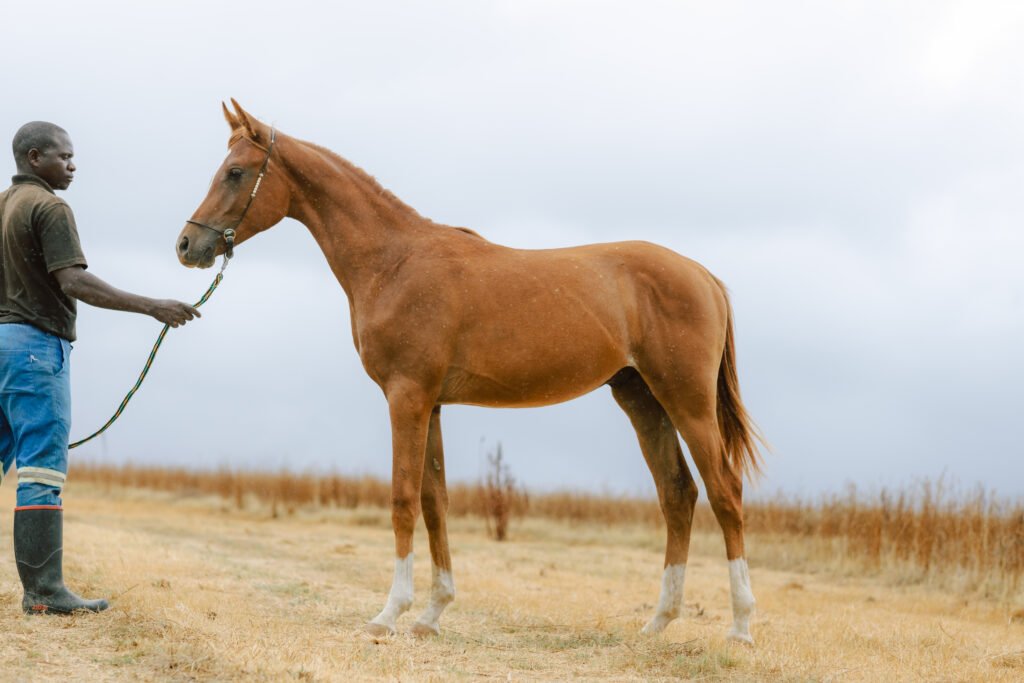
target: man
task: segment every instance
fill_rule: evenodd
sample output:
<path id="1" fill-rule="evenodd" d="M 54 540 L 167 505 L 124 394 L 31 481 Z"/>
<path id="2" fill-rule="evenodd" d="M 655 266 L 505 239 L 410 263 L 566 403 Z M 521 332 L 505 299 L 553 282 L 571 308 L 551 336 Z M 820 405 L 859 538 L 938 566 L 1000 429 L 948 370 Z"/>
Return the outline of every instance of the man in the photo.
<path id="1" fill-rule="evenodd" d="M 200 314 L 193 306 L 173 300 L 156 300 L 118 290 L 87 271 L 71 208 L 53 192 L 68 189 L 75 171 L 72 142 L 65 130 L 48 122 L 31 122 L 20 128 L 12 140 L 17 172 L 10 187 L 0 194 L 0 458 L 0 482 L 13 463 L 19 476 L 14 523 L 14 544 L 17 567 L 24 588 L 23 609 L 28 614 L 52 613 L 67 614 L 80 610 L 99 612 L 108 607 L 107 600 L 84 600 L 65 588 L 62 575 L 62 502 L 60 496 L 66 477 L 70 420 L 69 356 L 75 333 L 77 299 L 98 307 L 146 314 L 177 328 Z"/>

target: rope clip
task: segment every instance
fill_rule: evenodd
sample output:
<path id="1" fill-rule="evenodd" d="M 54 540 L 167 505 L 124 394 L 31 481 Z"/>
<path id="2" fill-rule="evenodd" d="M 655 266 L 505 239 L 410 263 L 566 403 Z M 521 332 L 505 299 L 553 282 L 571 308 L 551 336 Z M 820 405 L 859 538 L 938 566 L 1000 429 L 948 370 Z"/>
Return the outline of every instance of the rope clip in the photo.
<path id="1" fill-rule="evenodd" d="M 235 235 L 236 234 L 234 229 L 229 228 L 224 231 L 223 236 L 226 244 L 225 255 L 226 259 L 229 259 L 233 258 L 233 250 Z"/>

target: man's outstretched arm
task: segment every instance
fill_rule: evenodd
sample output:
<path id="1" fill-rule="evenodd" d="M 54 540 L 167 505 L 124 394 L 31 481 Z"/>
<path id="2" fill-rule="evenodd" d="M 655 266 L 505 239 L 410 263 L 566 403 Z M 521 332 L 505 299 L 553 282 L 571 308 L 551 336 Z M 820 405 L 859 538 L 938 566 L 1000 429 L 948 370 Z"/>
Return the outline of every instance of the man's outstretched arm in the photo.
<path id="1" fill-rule="evenodd" d="M 155 299 L 119 290 L 98 277 L 88 272 L 82 266 L 72 266 L 54 271 L 53 274 L 64 293 L 68 296 L 96 307 L 144 314 L 149 315 L 166 324 L 177 327 L 196 317 L 201 317 L 200 313 L 195 307 L 179 301 L 167 299 Z"/>

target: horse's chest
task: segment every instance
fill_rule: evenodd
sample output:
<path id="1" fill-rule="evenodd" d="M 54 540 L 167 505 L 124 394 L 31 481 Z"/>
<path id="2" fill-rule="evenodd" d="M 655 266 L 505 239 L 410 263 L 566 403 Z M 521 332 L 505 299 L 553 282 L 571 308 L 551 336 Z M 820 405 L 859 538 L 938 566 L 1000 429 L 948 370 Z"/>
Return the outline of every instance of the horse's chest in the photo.
<path id="1" fill-rule="evenodd" d="M 436 374 L 436 369 L 443 365 L 442 349 L 446 347 L 441 336 L 448 325 L 447 321 L 432 323 L 420 321 L 414 318 L 396 316 L 385 319 L 364 320 L 354 324 L 353 331 L 355 346 L 365 370 L 376 382 L 381 383 L 397 373 L 403 375 Z"/>

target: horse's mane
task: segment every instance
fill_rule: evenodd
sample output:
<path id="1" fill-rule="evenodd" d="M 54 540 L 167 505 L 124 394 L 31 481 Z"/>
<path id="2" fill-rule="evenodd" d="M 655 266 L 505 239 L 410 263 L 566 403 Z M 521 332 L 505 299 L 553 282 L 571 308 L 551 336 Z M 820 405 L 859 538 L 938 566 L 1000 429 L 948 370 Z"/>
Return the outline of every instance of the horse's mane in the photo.
<path id="1" fill-rule="evenodd" d="M 366 171 L 330 149 L 309 141 L 292 138 L 298 143 L 318 153 L 327 161 L 332 164 L 340 170 L 348 172 L 370 187 L 372 191 L 389 202 L 397 208 L 438 227 L 454 229 L 482 240 L 486 240 L 477 232 L 468 228 L 447 226 L 439 224 L 423 216 L 412 207 L 404 202 L 392 192 L 381 185 L 375 177 Z M 236 142 L 246 136 L 243 131 L 237 130 L 231 136 L 228 143 L 229 148 Z"/>
<path id="2" fill-rule="evenodd" d="M 354 175 L 369 186 L 373 192 L 382 197 L 395 206 L 414 215 L 418 218 L 429 220 L 420 215 L 415 209 L 404 202 L 388 189 L 382 186 L 378 180 L 372 175 L 335 152 L 318 144 L 302 140 L 296 140 L 302 144 L 318 152 L 330 162 Z"/>
<path id="3" fill-rule="evenodd" d="M 405 203 L 392 192 L 380 184 L 375 177 L 340 155 L 325 147 L 308 141 L 299 140 L 300 143 L 318 152 L 328 160 L 365 182 L 372 190 L 395 206 L 428 223 L 440 228 L 454 229 L 479 239 L 486 241 L 484 237 L 475 231 L 465 227 L 455 227 L 439 224 L 423 216 L 412 207 Z"/>

